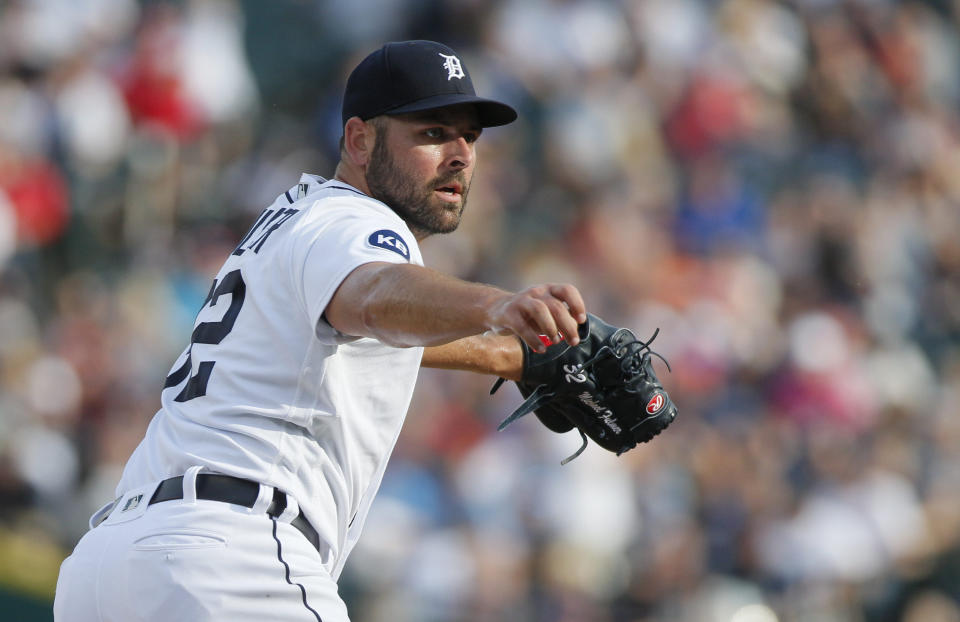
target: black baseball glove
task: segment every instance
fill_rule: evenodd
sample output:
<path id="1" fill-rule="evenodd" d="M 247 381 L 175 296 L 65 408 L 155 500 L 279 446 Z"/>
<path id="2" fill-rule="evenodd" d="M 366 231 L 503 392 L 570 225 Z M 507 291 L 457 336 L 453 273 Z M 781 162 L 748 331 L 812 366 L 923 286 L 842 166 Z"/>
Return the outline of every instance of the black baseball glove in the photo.
<path id="1" fill-rule="evenodd" d="M 563 433 L 575 428 L 581 433 L 583 444 L 576 453 L 564 460 L 565 464 L 580 455 L 588 444 L 588 437 L 604 448 L 619 455 L 641 443 L 649 441 L 667 427 L 676 417 L 677 409 L 661 385 L 652 367 L 651 354 L 667 361 L 649 348 L 658 331 L 646 342 L 640 340 L 628 329 L 611 326 L 596 316 L 588 313 L 588 320 L 579 326 L 580 343 L 574 347 L 563 341 L 548 347 L 545 353 L 536 353 L 521 341 L 524 353 L 522 380 L 516 383 L 525 400 L 497 429 L 502 429 L 523 415 L 534 412 L 543 424 L 554 432 Z M 505 380 L 500 378 L 490 392 L 494 393 Z"/>

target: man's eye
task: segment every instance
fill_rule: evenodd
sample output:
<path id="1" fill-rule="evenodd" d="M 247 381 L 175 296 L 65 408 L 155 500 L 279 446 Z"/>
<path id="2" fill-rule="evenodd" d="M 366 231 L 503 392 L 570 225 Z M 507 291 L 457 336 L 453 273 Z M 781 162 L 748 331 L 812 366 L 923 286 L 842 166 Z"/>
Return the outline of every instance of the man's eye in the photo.
<path id="1" fill-rule="evenodd" d="M 431 138 L 440 139 L 443 135 L 443 128 L 430 128 L 425 131 L 425 135 Z"/>

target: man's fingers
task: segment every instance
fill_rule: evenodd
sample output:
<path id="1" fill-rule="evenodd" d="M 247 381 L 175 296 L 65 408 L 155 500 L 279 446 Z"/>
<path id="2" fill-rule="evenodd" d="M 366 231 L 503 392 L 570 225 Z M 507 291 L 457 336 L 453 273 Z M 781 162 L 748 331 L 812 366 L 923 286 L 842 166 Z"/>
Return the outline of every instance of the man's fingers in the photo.
<path id="1" fill-rule="evenodd" d="M 563 301 L 567 305 L 570 314 L 579 325 L 587 320 L 585 304 L 579 291 L 574 286 L 567 284 L 551 285 L 548 290 L 551 295 Z"/>
<path id="2" fill-rule="evenodd" d="M 513 332 L 534 351 L 543 353 L 547 346 L 560 340 L 565 340 L 571 345 L 576 346 L 580 342 L 578 325 L 586 321 L 587 317 L 584 302 L 578 290 L 571 285 L 565 284 L 535 286 L 511 296 L 495 316 L 493 324 L 496 332 L 501 334 L 506 330 Z"/>
<path id="3" fill-rule="evenodd" d="M 524 327 L 516 331 L 516 333 L 527 345 L 534 352 L 542 353 L 546 351 L 547 345 L 537 330 Z"/>
<path id="4" fill-rule="evenodd" d="M 508 325 L 503 326 L 499 328 L 487 330 L 483 335 L 486 336 L 492 336 L 515 335 L 527 344 L 531 350 L 542 353 L 550 343 L 545 342 L 546 336 L 538 334 L 535 330 L 528 327 L 526 322 L 521 320 L 515 328 Z"/>
<path id="5" fill-rule="evenodd" d="M 566 341 L 572 345 L 576 345 L 579 341 L 577 322 L 571 314 L 567 305 L 561 300 L 554 297 L 545 302 L 547 305 L 558 330 Z"/>
<path id="6" fill-rule="evenodd" d="M 546 335 L 553 341 L 559 331 L 558 325 L 554 318 L 554 312 L 548 300 L 535 299 L 531 299 L 528 305 L 523 309 L 522 313 L 526 322 L 526 328 L 533 331 L 536 335 L 535 343 L 537 347 L 542 347 L 543 345 L 538 335 Z"/>

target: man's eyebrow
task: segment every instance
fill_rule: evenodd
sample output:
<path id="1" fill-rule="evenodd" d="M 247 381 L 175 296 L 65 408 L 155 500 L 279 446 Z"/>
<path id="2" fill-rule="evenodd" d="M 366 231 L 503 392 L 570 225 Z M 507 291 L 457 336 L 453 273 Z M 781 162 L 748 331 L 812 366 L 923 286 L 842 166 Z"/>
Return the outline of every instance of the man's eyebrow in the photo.
<path id="1" fill-rule="evenodd" d="M 437 123 L 443 125 L 456 125 L 456 115 L 445 111 L 425 111 L 410 113 L 407 115 L 399 115 L 403 118 L 406 118 L 408 121 L 422 123 Z M 470 123 L 470 131 L 481 131 L 482 127 L 476 120 Z"/>
<path id="2" fill-rule="evenodd" d="M 451 120 L 449 114 L 444 114 L 433 111 L 426 111 L 424 112 L 420 112 L 410 113 L 407 119 L 414 122 L 429 123 L 437 123 L 447 125 L 449 125 Z"/>

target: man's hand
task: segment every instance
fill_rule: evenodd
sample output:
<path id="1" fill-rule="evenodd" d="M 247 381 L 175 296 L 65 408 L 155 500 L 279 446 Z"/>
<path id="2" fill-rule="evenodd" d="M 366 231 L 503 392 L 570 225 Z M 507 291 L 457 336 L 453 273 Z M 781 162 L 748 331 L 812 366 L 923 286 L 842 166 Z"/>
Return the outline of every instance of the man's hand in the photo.
<path id="1" fill-rule="evenodd" d="M 578 325 L 587 320 L 585 305 L 579 292 L 574 286 L 567 284 L 545 284 L 531 287 L 514 294 L 507 295 L 492 305 L 488 311 L 488 327 L 496 334 L 515 334 L 533 351 L 541 353 L 546 352 L 546 345 L 540 336 L 545 336 L 550 343 L 556 343 L 563 339 L 573 346 L 579 344 Z"/>

